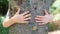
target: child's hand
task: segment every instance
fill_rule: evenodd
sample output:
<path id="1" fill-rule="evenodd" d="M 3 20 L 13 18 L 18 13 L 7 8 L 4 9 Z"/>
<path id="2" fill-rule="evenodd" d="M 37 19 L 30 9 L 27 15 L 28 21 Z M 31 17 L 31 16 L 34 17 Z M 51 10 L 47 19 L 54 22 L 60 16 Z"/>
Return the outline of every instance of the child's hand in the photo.
<path id="1" fill-rule="evenodd" d="M 19 8 L 18 10 L 14 16 L 11 18 L 17 23 L 28 23 L 30 21 L 28 21 L 31 17 L 30 18 L 31 14 L 27 14 L 30 12 L 28 11 L 27 11 L 21 14 L 19 14 L 20 10 Z"/>
<path id="2" fill-rule="evenodd" d="M 53 19 L 53 15 L 48 14 L 48 13 L 45 9 L 44 13 L 45 11 L 45 15 L 43 16 L 36 16 L 35 19 L 38 24 L 41 25 L 47 24 L 47 23 L 52 21 Z"/>

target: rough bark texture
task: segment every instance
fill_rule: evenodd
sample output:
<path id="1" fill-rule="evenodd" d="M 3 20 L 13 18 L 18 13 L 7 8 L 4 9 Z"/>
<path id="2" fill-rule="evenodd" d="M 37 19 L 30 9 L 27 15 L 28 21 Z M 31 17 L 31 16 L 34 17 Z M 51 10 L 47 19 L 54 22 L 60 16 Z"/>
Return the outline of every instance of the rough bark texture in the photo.
<path id="1" fill-rule="evenodd" d="M 9 34 L 47 34 L 48 29 L 47 25 L 39 25 L 35 22 L 34 17 L 37 15 L 44 15 L 44 13 L 43 9 L 47 9 L 49 11 L 50 4 L 51 4 L 53 0 L 24 0 L 21 2 L 23 3 L 18 6 L 14 1 L 12 4 L 12 0 L 10 0 L 10 17 L 12 17 L 16 12 L 13 10 L 15 6 L 16 6 L 20 7 L 22 11 L 20 12 L 23 13 L 25 11 L 29 10 L 32 15 L 31 17 L 32 17 L 29 23 L 30 24 L 15 24 L 10 27 Z M 35 30 L 33 30 L 34 28 L 33 29 L 34 25 L 36 27 Z M 14 3 L 14 4 L 13 5 L 13 3 Z"/>

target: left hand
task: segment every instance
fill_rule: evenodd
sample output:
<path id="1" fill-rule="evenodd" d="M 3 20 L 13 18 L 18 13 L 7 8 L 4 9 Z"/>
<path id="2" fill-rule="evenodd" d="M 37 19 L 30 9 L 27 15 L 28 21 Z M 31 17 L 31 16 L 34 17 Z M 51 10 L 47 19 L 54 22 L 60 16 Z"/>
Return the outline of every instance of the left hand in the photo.
<path id="1" fill-rule="evenodd" d="M 44 9 L 45 15 L 43 16 L 39 16 L 39 15 L 35 17 L 36 22 L 40 25 L 43 25 L 49 23 L 47 22 L 52 22 L 53 20 L 53 15 L 47 14 L 49 13 L 45 10 Z"/>

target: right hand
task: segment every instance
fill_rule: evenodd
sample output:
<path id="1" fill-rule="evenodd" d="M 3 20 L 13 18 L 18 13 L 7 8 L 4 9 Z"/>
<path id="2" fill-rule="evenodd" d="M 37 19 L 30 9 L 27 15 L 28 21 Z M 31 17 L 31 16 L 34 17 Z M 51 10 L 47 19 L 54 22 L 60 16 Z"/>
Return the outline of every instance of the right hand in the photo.
<path id="1" fill-rule="evenodd" d="M 31 17 L 31 14 L 27 14 L 30 12 L 28 11 L 27 11 L 21 14 L 19 14 L 20 12 L 20 7 L 16 13 L 12 18 L 16 23 L 28 23 L 30 21 L 27 21 L 31 19 L 30 15 Z"/>

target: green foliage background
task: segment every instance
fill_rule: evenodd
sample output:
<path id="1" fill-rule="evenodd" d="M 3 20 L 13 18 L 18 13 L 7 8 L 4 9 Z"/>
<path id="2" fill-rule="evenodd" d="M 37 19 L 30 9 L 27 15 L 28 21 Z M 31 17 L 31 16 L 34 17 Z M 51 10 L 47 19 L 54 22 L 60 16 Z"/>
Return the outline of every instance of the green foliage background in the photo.
<path id="1" fill-rule="evenodd" d="M 50 8 L 51 14 L 55 15 L 59 13 L 60 13 L 60 0 L 55 0 L 55 1 Z M 48 25 L 48 29 L 49 31 L 53 31 L 59 29 L 57 25 L 54 23 L 49 23 Z"/>
<path id="2" fill-rule="evenodd" d="M 0 34 L 8 34 L 8 30 L 10 30 L 8 28 L 4 28 L 2 25 L 3 19 L 4 21 L 4 16 L 0 16 Z"/>
<path id="3" fill-rule="evenodd" d="M 0 15 L 6 15 L 8 8 L 8 0 L 0 0 Z"/>
<path id="4" fill-rule="evenodd" d="M 60 13 L 60 0 L 56 0 L 50 8 L 51 13 L 55 15 L 59 13 Z"/>
<path id="5" fill-rule="evenodd" d="M 2 25 L 2 23 L 3 21 L 8 8 L 8 0 L 0 0 L 0 34 L 8 34 L 8 28 L 4 28 Z"/>

